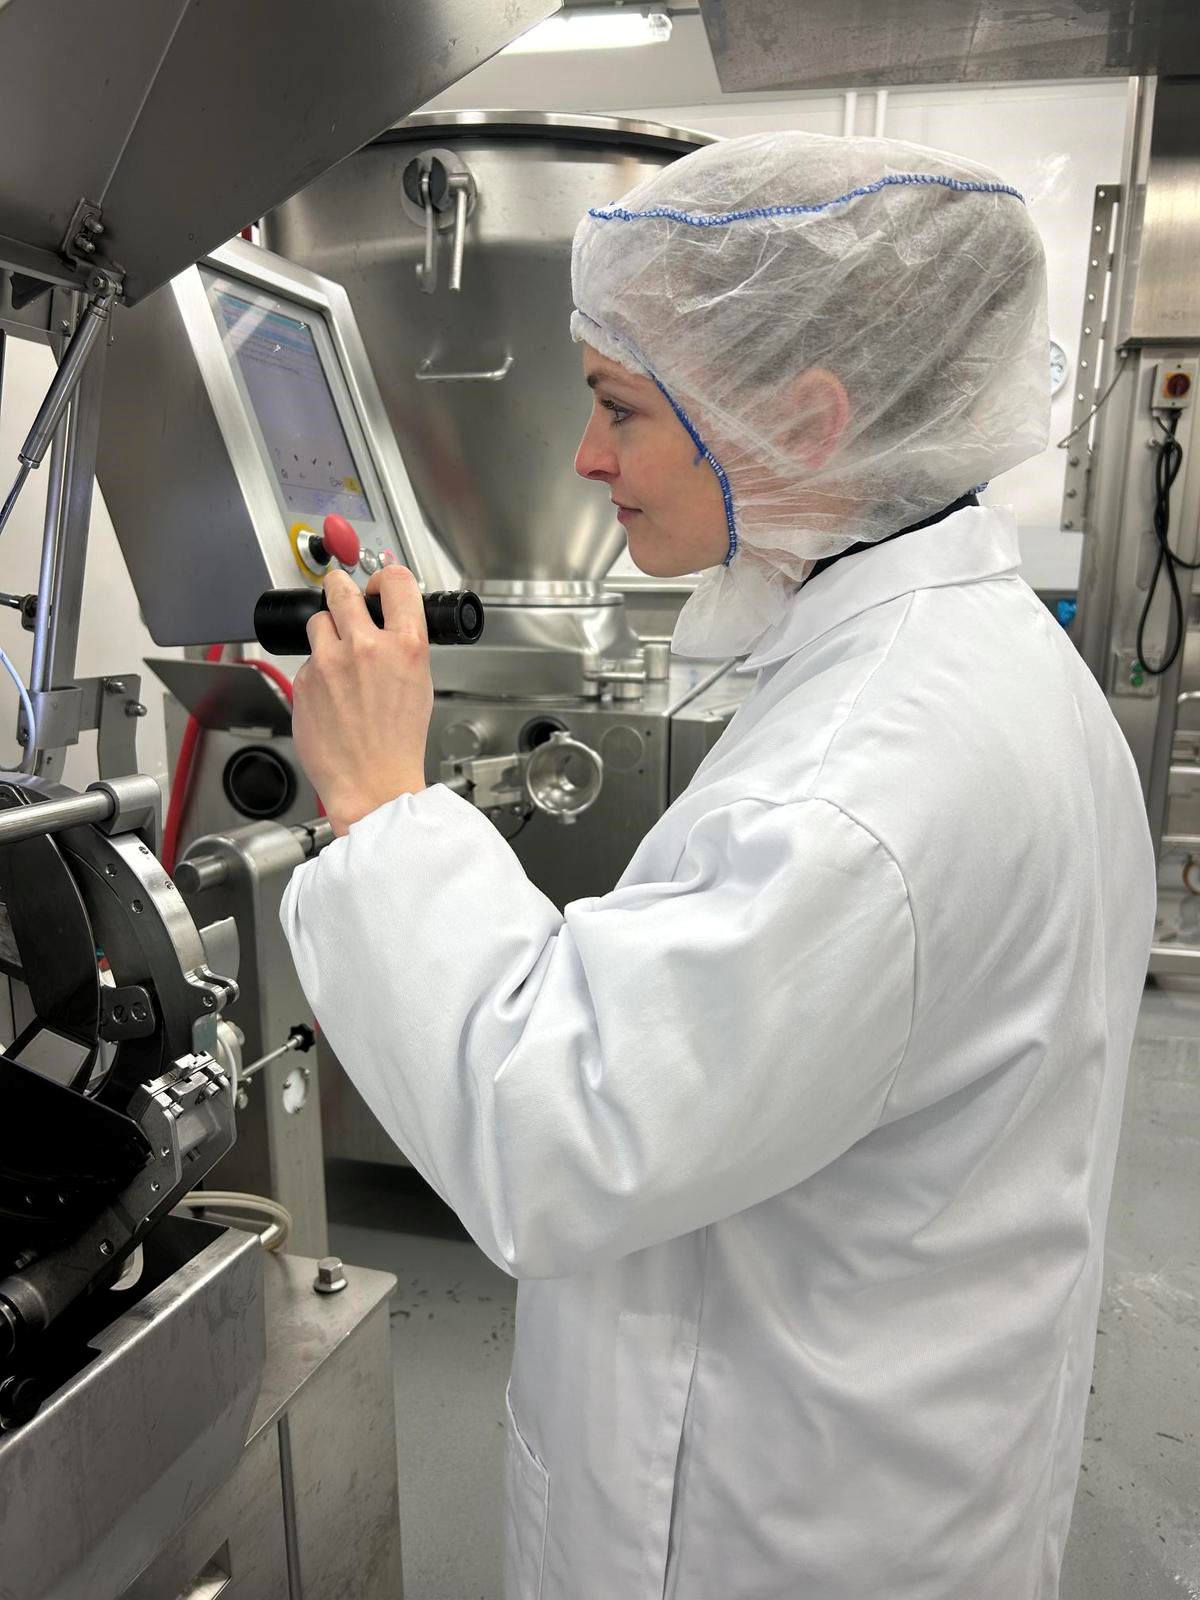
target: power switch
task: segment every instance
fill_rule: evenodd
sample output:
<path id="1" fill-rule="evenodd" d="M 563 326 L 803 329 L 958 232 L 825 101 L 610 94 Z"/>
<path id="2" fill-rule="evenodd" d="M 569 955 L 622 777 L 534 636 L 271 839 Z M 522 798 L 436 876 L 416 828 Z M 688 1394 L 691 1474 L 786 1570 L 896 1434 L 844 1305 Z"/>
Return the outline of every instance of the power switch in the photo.
<path id="1" fill-rule="evenodd" d="M 1198 362 L 1194 358 L 1175 362 L 1159 362 L 1154 369 L 1154 383 L 1151 406 L 1152 410 L 1181 411 L 1190 405 L 1197 384 Z"/>

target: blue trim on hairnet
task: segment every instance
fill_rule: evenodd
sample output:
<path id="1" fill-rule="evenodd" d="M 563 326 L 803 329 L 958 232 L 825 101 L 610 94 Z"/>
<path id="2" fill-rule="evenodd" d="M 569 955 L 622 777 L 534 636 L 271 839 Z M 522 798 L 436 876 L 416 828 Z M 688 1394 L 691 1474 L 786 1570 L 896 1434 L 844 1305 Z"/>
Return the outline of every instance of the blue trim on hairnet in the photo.
<path id="1" fill-rule="evenodd" d="M 595 220 L 633 221 L 647 219 L 666 219 L 697 228 L 724 226 L 736 222 L 818 214 L 893 186 L 934 186 L 957 192 L 1010 195 L 1025 203 L 1023 195 L 1014 187 L 998 182 L 969 181 L 935 174 L 899 173 L 887 175 L 871 184 L 863 185 L 827 201 L 807 204 L 773 205 L 715 214 L 692 213 L 661 206 L 635 212 L 619 206 L 588 209 L 588 215 Z"/>
<path id="2" fill-rule="evenodd" d="M 636 346 L 629 340 L 618 334 L 580 307 L 576 307 L 582 315 L 616 343 L 624 346 L 654 382 L 691 438 L 697 450 L 697 464 L 702 460 L 708 464 L 717 478 L 723 497 L 729 541 L 729 546 L 723 565 L 728 566 L 736 555 L 739 544 L 732 491 L 726 472 L 711 450 L 707 447 L 685 409 L 674 397 Z"/>

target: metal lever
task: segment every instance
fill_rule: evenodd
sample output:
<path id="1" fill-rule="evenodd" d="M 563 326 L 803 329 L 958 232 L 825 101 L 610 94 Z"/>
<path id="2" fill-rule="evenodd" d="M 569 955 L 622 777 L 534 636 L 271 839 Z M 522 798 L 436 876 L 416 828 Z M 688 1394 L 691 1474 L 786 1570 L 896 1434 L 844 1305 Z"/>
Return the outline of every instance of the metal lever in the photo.
<path id="1" fill-rule="evenodd" d="M 457 293 L 461 291 L 466 228 L 469 203 L 473 186 L 470 173 L 454 173 L 450 179 L 450 188 L 455 198 L 455 210 L 451 268 L 448 288 L 452 292 Z"/>
<path id="2" fill-rule="evenodd" d="M 422 293 L 433 294 L 436 290 L 436 241 L 434 208 L 430 190 L 430 172 L 428 168 L 420 174 L 420 202 L 424 217 L 425 239 L 424 252 L 424 263 L 417 266 L 417 276 Z"/>

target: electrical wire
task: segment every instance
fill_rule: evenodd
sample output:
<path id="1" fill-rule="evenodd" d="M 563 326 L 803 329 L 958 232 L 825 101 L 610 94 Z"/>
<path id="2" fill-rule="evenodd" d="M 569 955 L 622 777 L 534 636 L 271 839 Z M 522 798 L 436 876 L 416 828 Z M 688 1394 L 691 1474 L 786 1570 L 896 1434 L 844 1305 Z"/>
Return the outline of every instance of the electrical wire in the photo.
<path id="1" fill-rule="evenodd" d="M 1056 448 L 1063 448 L 1098 414 L 1109 398 L 1129 365 L 1125 358 L 1125 350 L 1117 350 L 1118 364 L 1116 373 L 1104 391 L 1084 418 L 1057 442 Z"/>
<path id="2" fill-rule="evenodd" d="M 1200 561 L 1190 562 L 1184 560 L 1170 547 L 1170 492 L 1181 470 L 1184 452 L 1176 436 L 1180 413 L 1172 412 L 1168 424 L 1156 413 L 1153 418 L 1165 437 L 1159 445 L 1154 468 L 1154 503 L 1153 526 L 1157 547 L 1156 560 L 1136 633 L 1137 656 L 1146 674 L 1154 678 L 1164 675 L 1175 662 L 1183 645 L 1186 627 L 1185 607 L 1177 572 L 1200 570 Z M 1171 615 L 1166 644 L 1159 662 L 1152 665 L 1147 658 L 1145 648 L 1145 632 L 1150 612 L 1165 567 L 1171 597 Z"/>
<path id="3" fill-rule="evenodd" d="M 288 1209 L 278 1202 L 267 1197 L 243 1192 L 215 1190 L 192 1190 L 177 1201 L 177 1206 L 192 1210 L 210 1210 L 222 1213 L 243 1213 L 253 1216 L 268 1218 L 270 1224 L 259 1237 L 263 1247 L 270 1250 L 280 1250 L 293 1228 L 293 1218 Z"/>
<path id="4" fill-rule="evenodd" d="M 25 770 L 35 737 L 35 718 L 32 702 L 27 688 L 18 670 L 5 652 L 0 648 L 0 663 L 10 676 L 18 692 L 25 722 L 25 737 L 21 771 Z"/>

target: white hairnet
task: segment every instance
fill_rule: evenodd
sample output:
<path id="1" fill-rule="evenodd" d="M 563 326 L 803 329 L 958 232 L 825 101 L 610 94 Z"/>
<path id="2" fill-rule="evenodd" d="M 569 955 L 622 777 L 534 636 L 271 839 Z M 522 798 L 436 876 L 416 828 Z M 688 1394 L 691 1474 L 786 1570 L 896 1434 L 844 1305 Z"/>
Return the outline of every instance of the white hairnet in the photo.
<path id="1" fill-rule="evenodd" d="M 809 562 L 917 523 L 1045 446 L 1050 408 L 1043 249 L 1022 197 L 985 169 L 940 152 L 893 141 L 787 132 L 716 142 L 670 165 L 615 204 L 588 212 L 574 241 L 572 335 L 623 366 L 655 378 L 720 482 L 731 540 L 725 565 L 705 573 L 680 617 L 674 647 L 685 655 L 742 654 L 778 616 Z M 806 415 L 804 374 L 823 369 L 841 381 L 849 400 L 849 421 L 828 458 L 814 460 L 809 444 L 821 418 Z"/>

